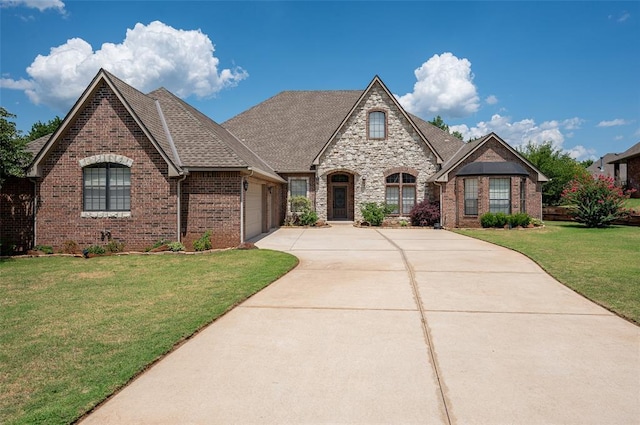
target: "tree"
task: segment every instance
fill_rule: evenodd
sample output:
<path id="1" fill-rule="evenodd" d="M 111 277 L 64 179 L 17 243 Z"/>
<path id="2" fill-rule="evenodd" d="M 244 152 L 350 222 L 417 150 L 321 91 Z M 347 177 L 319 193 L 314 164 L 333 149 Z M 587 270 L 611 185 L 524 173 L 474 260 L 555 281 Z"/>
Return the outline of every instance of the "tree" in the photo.
<path id="1" fill-rule="evenodd" d="M 26 136 L 27 141 L 31 141 L 40 138 L 40 137 L 54 133 L 62 123 L 62 119 L 58 116 L 50 120 L 46 124 L 39 121 L 34 124 L 29 132 Z"/>
<path id="2" fill-rule="evenodd" d="M 435 117 L 434 117 L 432 121 L 427 121 L 431 124 L 450 134 L 455 137 L 461 140 L 463 140 L 463 134 L 458 131 L 453 131 L 452 133 L 449 127 L 444 121 L 440 115 L 439 115 Z"/>
<path id="3" fill-rule="evenodd" d="M 539 170 L 551 180 L 543 184 L 542 189 L 542 196 L 543 204 L 548 205 L 558 205 L 561 201 L 562 193 L 567 183 L 574 178 L 583 176 L 588 174 L 585 168 L 578 162 L 562 151 L 554 149 L 551 142 L 547 141 L 542 144 L 538 145 L 529 142 L 526 146 L 517 149 L 521 154 Z"/>
<path id="4" fill-rule="evenodd" d="M 585 169 L 591 166 L 594 162 L 595 161 L 591 159 L 587 159 L 580 162 L 580 163 Z"/>
<path id="5" fill-rule="evenodd" d="M 21 136 L 20 131 L 16 129 L 16 123 L 9 120 L 17 117 L 0 106 L 0 188 L 8 177 L 15 176 L 20 177 L 24 176 L 24 168 L 28 163 L 32 155 L 25 150 L 27 140 Z"/>

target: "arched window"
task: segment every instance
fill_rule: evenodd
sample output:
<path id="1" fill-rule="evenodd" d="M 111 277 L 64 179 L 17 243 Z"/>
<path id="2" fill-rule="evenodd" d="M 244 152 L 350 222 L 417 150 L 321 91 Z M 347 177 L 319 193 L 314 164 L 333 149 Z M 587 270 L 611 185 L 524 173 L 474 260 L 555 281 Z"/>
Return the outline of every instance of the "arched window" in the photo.
<path id="1" fill-rule="evenodd" d="M 386 204 L 394 208 L 391 214 L 408 215 L 416 203 L 416 177 L 407 173 L 395 173 L 386 177 Z"/>
<path id="2" fill-rule="evenodd" d="M 386 116 L 385 112 L 381 111 L 373 111 L 368 113 L 368 139 L 386 139 Z"/>
<path id="3" fill-rule="evenodd" d="M 130 211 L 130 168 L 125 165 L 114 163 L 100 163 L 87 166 L 83 168 L 83 207 L 84 211 Z"/>

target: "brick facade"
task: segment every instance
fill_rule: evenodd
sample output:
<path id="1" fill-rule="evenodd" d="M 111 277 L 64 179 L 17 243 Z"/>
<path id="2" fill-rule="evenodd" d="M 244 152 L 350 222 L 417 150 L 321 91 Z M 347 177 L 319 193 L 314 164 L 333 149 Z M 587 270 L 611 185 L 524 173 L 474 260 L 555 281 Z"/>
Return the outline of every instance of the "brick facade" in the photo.
<path id="1" fill-rule="evenodd" d="M 192 250 L 193 241 L 201 237 L 207 229 L 212 231 L 211 241 L 214 248 L 236 246 L 240 244 L 240 219 L 241 215 L 240 204 L 240 198 L 242 194 L 242 175 L 238 172 L 193 172 L 182 182 L 181 193 L 181 231 L 183 243 L 188 250 Z"/>
<path id="2" fill-rule="evenodd" d="M 480 227 L 479 217 L 489 211 L 489 179 L 492 177 L 511 178 L 511 213 L 520 212 L 520 183 L 523 176 L 467 176 L 455 177 L 456 172 L 466 165 L 475 162 L 495 162 L 510 161 L 519 163 L 530 173 L 526 178 L 526 192 L 525 207 L 526 213 L 535 218 L 542 219 L 542 184 L 537 181 L 537 172 L 529 167 L 508 149 L 496 140 L 490 139 L 451 171 L 449 181 L 442 184 L 442 216 L 441 220 L 444 226 L 453 227 Z M 464 212 L 464 178 L 478 178 L 478 215 L 466 216 Z"/>
<path id="3" fill-rule="evenodd" d="M 114 240 L 124 242 L 127 249 L 143 249 L 161 239 L 177 240 L 177 180 L 168 176 L 168 165 L 142 131 L 117 97 L 106 84 L 102 83 L 75 118 L 66 132 L 61 136 L 43 161 L 41 177 L 37 179 L 37 192 L 39 201 L 37 211 L 36 231 L 38 244 L 50 245 L 59 250 L 65 241 L 73 240 L 81 247 L 105 243 L 101 237 L 101 231 L 109 230 Z M 133 160 L 131 167 L 131 208 L 129 217 L 83 217 L 83 170 L 79 161 L 94 156 L 108 154 L 119 155 Z"/>
<path id="4" fill-rule="evenodd" d="M 27 179 L 17 178 L 7 178 L 0 189 L 0 254 L 22 253 L 29 249 L 33 248 L 34 230 L 33 224 L 34 192 L 35 188 L 33 183 Z"/>
<path id="5" fill-rule="evenodd" d="M 405 167 L 417 176 L 416 189 L 416 201 L 419 202 L 432 192 L 426 180 L 437 171 L 436 158 L 393 101 L 379 85 L 374 85 L 367 93 L 321 157 L 317 168 L 318 184 L 316 195 L 316 210 L 320 219 L 326 220 L 328 216 L 328 176 L 336 172 L 344 172 L 352 176 L 354 220 L 362 220 L 360 208 L 363 203 L 372 202 L 380 203 L 385 201 L 385 176 L 398 167 Z M 386 113 L 386 139 L 368 139 L 368 114 L 373 111 L 382 111 Z"/>
<path id="6" fill-rule="evenodd" d="M 627 184 L 629 189 L 634 189 L 636 190 L 631 196 L 635 198 L 640 198 L 640 156 L 636 156 L 627 160 Z"/>

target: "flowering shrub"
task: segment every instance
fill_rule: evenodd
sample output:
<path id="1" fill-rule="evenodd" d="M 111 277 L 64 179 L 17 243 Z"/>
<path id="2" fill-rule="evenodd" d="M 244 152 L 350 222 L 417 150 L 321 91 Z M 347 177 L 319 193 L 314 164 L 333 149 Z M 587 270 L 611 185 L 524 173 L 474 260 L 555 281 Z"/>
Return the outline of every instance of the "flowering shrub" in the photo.
<path id="1" fill-rule="evenodd" d="M 431 226 L 440 221 L 440 211 L 438 203 L 431 203 L 427 198 L 421 202 L 415 205 L 411 211 L 410 216 L 412 225 L 417 226 Z"/>
<path id="2" fill-rule="evenodd" d="M 600 175 L 596 177 L 588 175 L 575 178 L 567 184 L 562 194 L 562 201 L 572 207 L 570 213 L 576 221 L 585 224 L 586 227 L 604 227 L 609 225 L 615 220 L 626 217 L 627 212 L 623 207 L 625 200 L 629 198 L 631 191 L 625 192 L 622 188 L 615 185 L 613 178 Z"/>
<path id="3" fill-rule="evenodd" d="M 384 204 L 379 204 L 373 202 L 369 203 L 364 203 L 361 208 L 361 212 L 364 220 L 372 226 L 380 226 L 386 217 L 394 211 L 394 207 Z"/>

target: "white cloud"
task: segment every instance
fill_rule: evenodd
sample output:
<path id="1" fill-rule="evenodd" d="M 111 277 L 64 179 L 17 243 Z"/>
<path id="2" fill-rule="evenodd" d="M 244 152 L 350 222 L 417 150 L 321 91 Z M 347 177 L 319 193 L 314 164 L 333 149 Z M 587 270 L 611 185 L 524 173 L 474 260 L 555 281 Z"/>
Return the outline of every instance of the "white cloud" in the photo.
<path id="1" fill-rule="evenodd" d="M 585 121 L 577 117 L 559 121 L 555 120 L 547 121 L 538 124 L 532 119 L 525 119 L 513 122 L 510 117 L 494 114 L 489 121 L 481 121 L 471 128 L 464 124 L 450 126 L 450 130 L 462 133 L 465 140 L 477 138 L 494 132 L 514 147 L 523 146 L 530 142 L 540 144 L 551 140 L 554 149 L 562 149 L 566 137 L 571 137 L 572 133 L 564 133 L 565 130 L 577 129 Z M 577 159 L 594 154 L 595 150 L 585 148 L 581 146 L 577 146 L 565 151 Z"/>
<path id="2" fill-rule="evenodd" d="M 493 105 L 498 103 L 498 98 L 494 95 L 489 95 L 485 100 L 486 103 L 490 105 Z"/>
<path id="3" fill-rule="evenodd" d="M 631 16 L 631 14 L 627 12 L 624 12 L 617 20 L 617 22 L 621 22 L 620 23 L 624 22 L 630 18 Z"/>
<path id="4" fill-rule="evenodd" d="M 121 44 L 105 43 L 95 52 L 90 44 L 79 38 L 70 39 L 64 44 L 50 49 L 49 55 L 38 55 L 27 70 L 31 80 L 2 79 L 2 87 L 24 90 L 31 101 L 36 104 L 44 104 L 63 110 L 67 109 L 79 96 L 100 68 L 104 68 L 141 91 L 146 92 L 163 86 L 180 97 L 195 95 L 199 97 L 211 96 L 224 88 L 234 86 L 249 75 L 242 68 L 218 70 L 219 60 L 213 54 L 215 49 L 210 39 L 199 30 L 188 31 L 175 29 L 157 20 L 146 26 L 139 23 L 132 29 L 128 29 L 124 40 Z"/>
<path id="5" fill-rule="evenodd" d="M 451 53 L 447 52 L 440 55 L 435 55 L 414 71 L 417 81 L 414 86 L 413 92 L 397 97 L 401 105 L 410 112 L 427 118 L 439 115 L 454 117 L 467 116 L 477 111 L 480 106 L 476 88 L 474 84 L 470 61 L 466 59 L 459 59 Z"/>
<path id="6" fill-rule="evenodd" d="M 623 119 L 613 119 L 615 120 L 606 121 L 602 121 L 596 125 L 598 126 L 596 127 L 605 127 L 620 126 L 629 124 L 631 123 Z"/>
<path id="7" fill-rule="evenodd" d="M 37 9 L 42 12 L 48 9 L 56 9 L 63 14 L 65 5 L 62 1 L 58 0 L 0 0 L 1 7 L 12 7 L 23 6 L 29 8 L 33 8 Z"/>
<path id="8" fill-rule="evenodd" d="M 574 159 L 578 160 L 591 159 L 595 160 L 597 158 L 595 149 L 584 148 L 581 144 L 571 148 L 565 151 Z"/>
<path id="9" fill-rule="evenodd" d="M 614 137 L 614 140 L 618 141 L 619 140 L 623 140 L 624 138 L 624 136 L 620 135 L 618 135 Z"/>

